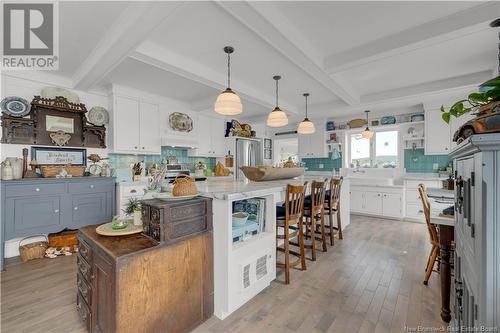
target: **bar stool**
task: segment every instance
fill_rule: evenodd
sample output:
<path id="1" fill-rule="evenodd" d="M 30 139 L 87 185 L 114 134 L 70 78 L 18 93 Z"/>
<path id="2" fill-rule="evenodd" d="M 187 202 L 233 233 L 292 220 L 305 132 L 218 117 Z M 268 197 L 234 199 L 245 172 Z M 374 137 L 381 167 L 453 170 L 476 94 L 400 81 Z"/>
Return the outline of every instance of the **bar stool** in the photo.
<path id="1" fill-rule="evenodd" d="M 304 207 L 304 212 L 303 214 L 305 230 L 305 239 L 310 239 L 310 244 L 305 243 L 305 248 L 311 248 L 311 259 L 316 262 L 316 251 L 318 245 L 322 245 L 322 251 L 327 253 L 326 236 L 325 221 L 324 214 L 325 194 L 326 178 L 324 182 L 313 181 L 311 187 L 311 195 L 306 197 Z M 319 238 L 317 235 L 318 231 L 321 234 Z M 321 244 L 320 244 L 315 241 L 321 241 Z"/>
<path id="2" fill-rule="evenodd" d="M 304 205 L 305 193 L 307 182 L 302 185 L 292 185 L 288 184 L 286 193 L 285 206 L 276 206 L 276 238 L 285 240 L 282 248 L 277 243 L 276 248 L 278 258 L 278 251 L 285 252 L 285 259 L 284 263 L 275 262 L 278 268 L 285 268 L 285 283 L 290 284 L 290 269 L 300 264 L 302 270 L 306 270 L 303 227 L 302 224 L 302 217 Z M 290 242 L 293 238 L 297 238 L 299 250 L 299 253 L 290 250 Z M 295 255 L 298 259 L 293 262 L 290 262 L 290 255 Z M 279 228 L 283 228 L 283 234 L 278 234 Z"/>
<path id="3" fill-rule="evenodd" d="M 338 178 L 332 177 L 330 181 L 330 187 L 328 191 L 326 191 L 325 198 L 325 210 L 329 216 L 329 223 L 324 227 L 327 228 L 330 235 L 330 241 L 332 247 L 334 244 L 334 230 L 337 230 L 339 239 L 343 239 L 342 229 L 341 224 L 340 201 L 340 193 L 343 180 L 343 177 Z M 337 222 L 337 227 L 334 226 L 334 216 L 336 216 Z"/>

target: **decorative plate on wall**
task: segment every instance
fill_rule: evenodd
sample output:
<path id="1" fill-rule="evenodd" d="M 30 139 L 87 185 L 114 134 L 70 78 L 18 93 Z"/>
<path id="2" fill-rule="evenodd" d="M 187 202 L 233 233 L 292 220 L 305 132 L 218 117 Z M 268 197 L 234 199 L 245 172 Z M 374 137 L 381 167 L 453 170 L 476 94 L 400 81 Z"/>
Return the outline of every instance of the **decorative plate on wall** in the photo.
<path id="1" fill-rule="evenodd" d="M 2 111 L 8 115 L 15 117 L 23 117 L 30 113 L 30 104 L 24 99 L 20 97 L 12 96 L 10 97 L 6 97 L 2 100 L 1 105 Z"/>
<path id="2" fill-rule="evenodd" d="M 176 112 L 169 114 L 169 124 L 170 128 L 176 131 L 182 132 L 186 132 L 187 133 L 192 131 L 193 129 L 193 122 L 192 118 L 188 115 L 183 113 Z"/>
<path id="3" fill-rule="evenodd" d="M 96 106 L 91 108 L 88 114 L 88 121 L 93 124 L 97 126 L 102 126 L 108 123 L 109 119 L 109 115 L 107 111 L 104 107 L 98 106 Z"/>
<path id="4" fill-rule="evenodd" d="M 354 119 L 350 121 L 349 120 L 348 124 L 350 128 L 358 128 L 362 127 L 367 124 L 366 120 L 362 119 Z"/>

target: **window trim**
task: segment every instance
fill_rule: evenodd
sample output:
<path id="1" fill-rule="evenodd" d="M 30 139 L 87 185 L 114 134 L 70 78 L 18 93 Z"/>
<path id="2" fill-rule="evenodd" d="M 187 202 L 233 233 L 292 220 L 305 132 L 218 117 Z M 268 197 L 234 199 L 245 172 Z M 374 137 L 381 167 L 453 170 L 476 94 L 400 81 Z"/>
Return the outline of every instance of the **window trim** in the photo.
<path id="1" fill-rule="evenodd" d="M 371 165 L 368 169 L 379 169 L 373 167 L 373 162 L 376 155 L 376 132 L 386 132 L 393 131 L 397 132 L 397 162 L 395 168 L 399 168 L 403 167 L 404 163 L 401 158 L 404 158 L 404 151 L 401 150 L 401 130 L 399 126 L 386 126 L 388 127 L 372 129 L 370 130 L 374 132 L 374 135 L 372 139 L 370 139 L 370 165 Z M 358 129 L 346 130 L 345 134 L 346 150 L 347 154 L 344 163 L 344 168 L 351 168 L 351 139 L 352 135 L 356 135 L 361 134 L 364 130 L 364 128 L 356 128 Z"/>

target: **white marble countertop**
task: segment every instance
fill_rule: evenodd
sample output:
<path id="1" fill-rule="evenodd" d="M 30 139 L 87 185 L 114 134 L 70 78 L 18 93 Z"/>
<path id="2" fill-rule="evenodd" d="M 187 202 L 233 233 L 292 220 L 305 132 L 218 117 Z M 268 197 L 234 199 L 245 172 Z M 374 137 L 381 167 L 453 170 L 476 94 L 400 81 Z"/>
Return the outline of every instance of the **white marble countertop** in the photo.
<path id="1" fill-rule="evenodd" d="M 239 200 L 252 197 L 261 196 L 284 191 L 288 183 L 289 184 L 301 184 L 306 181 L 310 182 L 313 180 L 325 180 L 324 176 L 305 175 L 292 179 L 259 182 L 245 181 L 239 181 L 228 179 L 219 179 L 215 180 L 209 179 L 207 181 L 197 182 L 196 183 L 197 188 L 201 196 L 209 197 L 222 200 Z"/>
<path id="2" fill-rule="evenodd" d="M 448 176 L 441 176 L 437 173 L 406 173 L 403 177 L 403 179 L 408 180 L 443 180 L 448 179 Z"/>

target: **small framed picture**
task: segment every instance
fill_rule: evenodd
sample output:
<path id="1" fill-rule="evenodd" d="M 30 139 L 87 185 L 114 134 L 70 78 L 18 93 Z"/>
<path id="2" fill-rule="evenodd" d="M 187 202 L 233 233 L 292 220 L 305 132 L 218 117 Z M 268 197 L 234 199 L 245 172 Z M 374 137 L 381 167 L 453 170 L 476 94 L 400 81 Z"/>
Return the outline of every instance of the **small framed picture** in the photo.
<path id="1" fill-rule="evenodd" d="M 372 120 L 371 122 L 371 126 L 379 126 L 379 120 Z"/>
<path id="2" fill-rule="evenodd" d="M 327 121 L 326 124 L 326 130 L 329 131 L 335 130 L 335 125 L 334 121 Z"/>
<path id="3" fill-rule="evenodd" d="M 74 165 L 81 165 L 86 166 L 86 149 L 72 148 L 64 148 L 42 147 L 32 147 L 31 152 L 31 159 L 36 161 L 38 165 L 65 165 L 69 164 Z"/>
<path id="4" fill-rule="evenodd" d="M 336 142 L 337 140 L 337 134 L 335 133 L 331 133 L 329 134 L 330 140 L 331 141 L 332 141 Z"/>

